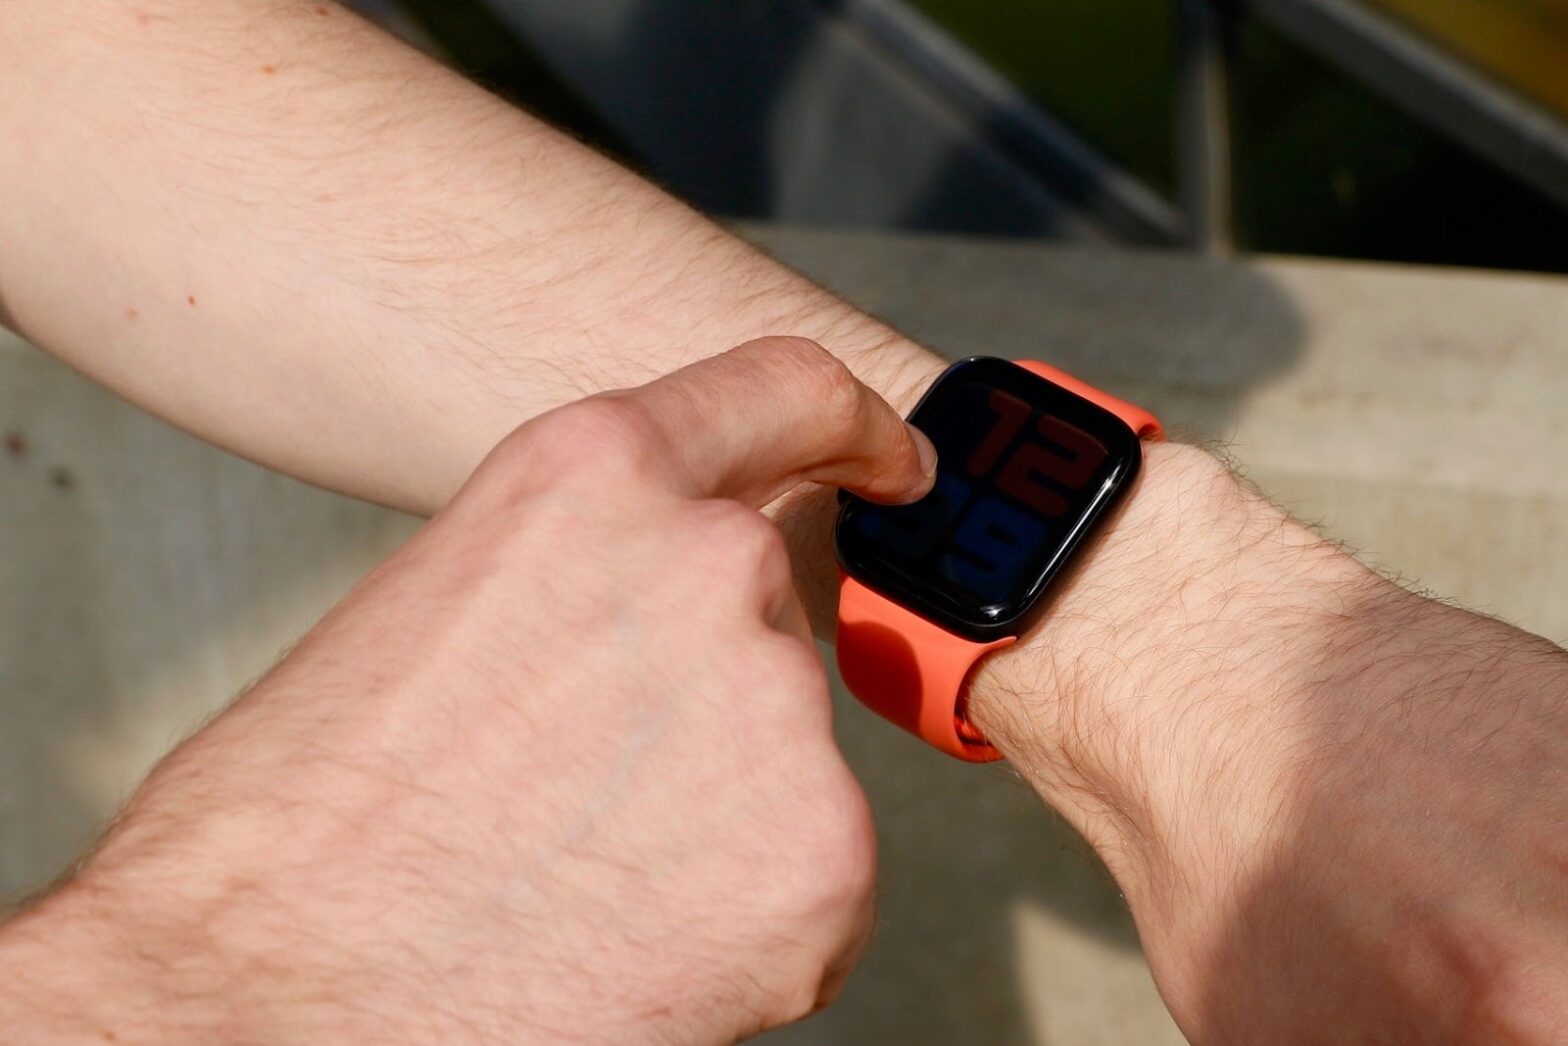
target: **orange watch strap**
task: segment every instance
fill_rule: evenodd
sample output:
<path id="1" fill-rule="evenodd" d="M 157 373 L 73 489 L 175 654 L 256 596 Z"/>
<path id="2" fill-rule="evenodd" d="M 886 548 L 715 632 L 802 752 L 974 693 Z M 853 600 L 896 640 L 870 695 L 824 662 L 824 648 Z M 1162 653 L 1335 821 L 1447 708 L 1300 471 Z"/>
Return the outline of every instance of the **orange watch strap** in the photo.
<path id="1" fill-rule="evenodd" d="M 961 699 L 966 678 L 982 655 L 1016 642 L 1014 636 L 983 644 L 955 635 L 846 576 L 842 579 L 836 643 L 840 673 L 850 691 L 874 711 L 952 756 L 971 762 L 992 762 L 1002 757 L 963 717 Z"/>
<path id="2" fill-rule="evenodd" d="M 1164 441 L 1163 426 L 1156 416 L 1149 411 L 1104 392 L 1048 364 L 1037 361 L 1015 361 L 1016 365 L 1060 386 L 1118 416 L 1141 440 Z"/>
<path id="3" fill-rule="evenodd" d="M 964 712 L 966 682 L 975 665 L 984 655 L 1017 642 L 1013 636 L 986 643 L 976 642 L 954 634 L 847 576 L 842 576 L 836 643 L 839 671 L 848 689 L 872 710 L 952 756 L 975 763 L 999 760 L 1003 756 L 968 722 Z M 1163 427 L 1153 413 L 1106 393 L 1050 365 L 1036 361 L 1015 361 L 1017 365 L 1115 414 L 1143 440 L 1163 441 Z"/>

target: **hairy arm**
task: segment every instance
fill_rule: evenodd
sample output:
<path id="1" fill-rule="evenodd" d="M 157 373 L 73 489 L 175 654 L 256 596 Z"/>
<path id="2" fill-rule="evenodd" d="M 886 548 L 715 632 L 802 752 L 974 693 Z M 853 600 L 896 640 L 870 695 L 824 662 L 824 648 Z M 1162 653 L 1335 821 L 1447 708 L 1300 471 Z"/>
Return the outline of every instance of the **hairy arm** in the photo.
<path id="1" fill-rule="evenodd" d="M 0 4 L 0 302 L 13 325 L 31 340 L 155 414 L 254 460 L 324 486 L 427 515 L 442 506 L 492 446 L 523 419 L 592 392 L 633 386 L 762 334 L 793 334 L 818 340 L 900 407 L 940 364 L 930 353 L 742 243 L 665 193 L 325 0 L 142 0 L 136 3 L 65 2 Z"/>
<path id="2" fill-rule="evenodd" d="M 1557 1042 L 1568 1015 L 1568 848 L 1560 829 L 1568 820 L 1568 653 L 1491 619 L 1405 592 L 1294 523 L 1200 450 L 1154 446 L 1134 497 L 1058 591 L 1045 621 L 1016 648 L 986 661 L 970 690 L 970 713 L 1028 782 L 1093 844 L 1126 894 L 1162 995 L 1194 1042 Z M 263 832 L 265 862 L 232 845 L 236 803 L 211 797 L 210 782 L 249 773 L 263 799 L 273 791 L 254 775 L 254 733 L 232 730 L 204 769 L 171 794 L 156 774 L 143 794 L 166 793 L 160 825 L 185 843 L 157 848 L 130 879 L 101 862 L 0 934 L 0 1010 L 8 1025 L 69 1038 L 87 1029 L 118 1028 L 123 1041 L 203 1041 L 239 1028 L 309 1026 L 351 1018 L 357 956 L 321 946 L 323 925 L 354 915 L 353 897 L 375 897 L 408 878 L 401 865 L 352 876 L 353 896 L 293 888 L 289 867 L 328 876 L 353 847 L 282 844 L 295 833 Z M 376 968 L 371 983 L 430 980 L 421 955 L 409 951 Z M 500 763 L 521 778 L 496 801 L 511 816 L 533 770 L 506 748 Z M 555 657 L 532 678 L 553 680 L 561 664 L 596 665 L 592 635 L 579 656 Z M 250 928 L 258 896 L 270 906 L 273 935 L 258 941 Z M 131 808 L 110 844 L 148 822 L 144 802 Z M 417 701 L 439 739 L 447 718 L 440 701 Z M 336 743 L 301 747 L 341 762 Z M 623 989 L 604 975 L 593 981 L 613 998 Z M 581 700 L 567 686 L 551 708 Z M 435 881 L 451 866 L 443 857 L 427 872 Z"/>
<path id="3" fill-rule="evenodd" d="M 654 188 L 327 3 L 146 0 L 140 4 L 8 1 L 0 9 L 0 303 L 11 324 L 45 348 L 159 415 L 256 460 L 320 484 L 422 513 L 442 507 L 487 451 L 519 422 L 588 392 L 633 385 L 761 333 L 813 336 L 902 407 L 941 365 L 933 355 L 753 251 Z M 1054 601 L 1046 622 L 1015 650 L 987 661 L 970 695 L 974 716 L 1035 787 L 1097 845 L 1128 895 L 1166 999 L 1195 1038 L 1245 1041 L 1442 1029 L 1479 1038 L 1528 1037 L 1561 1013 L 1565 848 L 1552 833 L 1568 816 L 1556 769 L 1568 763 L 1568 665 L 1561 650 L 1505 626 L 1403 593 L 1303 531 L 1190 447 L 1152 447 L 1139 493 Z M 34 918 L 9 930 L 7 953 L 35 982 L 8 1004 L 71 991 L 67 969 L 163 1019 L 159 990 L 218 1004 L 224 986 L 205 969 L 165 970 L 162 945 L 121 915 L 82 902 L 52 925 Z M 806 493 L 778 511 L 819 624 L 833 598 L 827 498 Z"/>
<path id="4" fill-rule="evenodd" d="M 1508 625 L 1404 590 L 1297 524 L 1202 451 L 1169 445 L 1150 449 L 1150 466 L 1122 514 L 1058 593 L 1047 619 L 1013 655 L 986 661 L 971 693 L 971 714 L 1035 789 L 1095 844 L 1127 898 L 1162 993 L 1187 1035 L 1197 1042 L 1555 1042 L 1568 1017 L 1568 848 L 1560 829 L 1568 820 L 1568 651 Z"/>
<path id="5" fill-rule="evenodd" d="M 493 451 L 448 507 L 365 580 L 261 682 L 163 762 L 76 877 L 0 934 L 0 1021 L 7 1041 L 723 1043 L 801 1017 L 834 995 L 869 931 L 875 847 L 865 800 L 833 740 L 825 675 L 798 602 L 779 531 L 755 510 L 804 477 L 894 501 L 918 499 L 932 485 L 900 417 L 819 348 L 800 340 L 756 341 L 616 397 L 594 397 L 524 424 Z"/>

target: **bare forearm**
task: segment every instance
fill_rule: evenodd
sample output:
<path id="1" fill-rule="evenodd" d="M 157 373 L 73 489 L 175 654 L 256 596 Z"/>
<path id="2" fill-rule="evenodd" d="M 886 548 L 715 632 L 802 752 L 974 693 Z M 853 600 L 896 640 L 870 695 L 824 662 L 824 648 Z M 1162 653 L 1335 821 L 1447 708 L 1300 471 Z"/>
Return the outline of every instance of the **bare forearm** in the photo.
<path id="1" fill-rule="evenodd" d="M 902 407 L 939 366 L 929 353 L 747 248 L 667 196 L 332 6 L 296 2 L 151 0 L 137 7 L 68 2 L 0 6 L 0 305 L 34 341 L 158 414 L 248 456 L 311 481 L 420 512 L 441 507 L 497 439 L 528 417 L 589 392 L 632 385 L 762 333 L 816 337 Z M 1539 831 L 1568 819 L 1554 776 L 1568 758 L 1564 654 L 1514 630 L 1401 592 L 1295 525 L 1191 448 L 1155 447 L 1139 491 L 1055 597 L 1042 628 L 983 668 L 972 685 L 971 713 L 1035 787 L 1093 841 L 1126 890 L 1167 998 L 1194 1037 L 1243 1041 L 1386 1028 L 1377 1004 L 1425 1018 L 1419 1025 L 1490 1040 L 1558 1016 L 1530 971 L 1556 972 L 1568 944 L 1561 913 L 1562 846 Z M 781 512 L 820 624 L 833 595 L 827 499 L 812 493 Z"/>
<path id="2" fill-rule="evenodd" d="M 662 192 L 334 6 L 307 2 L 152 0 L 135 6 L 81 2 L 0 5 L 0 198 L 0 298 L 13 323 L 35 342 L 162 417 L 249 457 L 314 482 L 422 513 L 439 508 L 500 436 L 539 411 L 605 388 L 630 386 L 763 333 L 816 337 L 897 403 L 923 384 L 935 363 L 925 351 L 746 246 Z"/>
<path id="3" fill-rule="evenodd" d="M 1563 846 L 1554 838 L 1568 808 L 1559 768 L 1568 756 L 1568 652 L 1512 627 L 1402 590 L 1296 523 L 1193 447 L 1154 447 L 1138 490 L 1017 652 L 987 662 L 972 688 L 971 713 L 1030 783 L 1096 845 L 1127 897 L 1163 993 L 1194 1041 L 1555 1041 L 1568 1007 L 1561 956 L 1568 937 L 1562 906 Z"/>
<path id="4" fill-rule="evenodd" d="M 1144 473 L 1127 504 L 1055 595 L 1042 626 L 1027 636 L 1020 653 L 984 662 L 972 693 L 972 711 L 1041 792 L 1098 843 L 1120 879 L 1147 879 L 1147 865 L 1168 856 L 1177 839 L 1196 850 L 1246 855 L 1252 848 L 1213 838 L 1211 830 L 1239 831 L 1270 820 L 1274 793 L 1262 787 L 1213 805 L 1225 811 L 1225 826 L 1206 825 L 1201 839 L 1191 818 L 1211 807 L 1194 801 L 1194 789 L 1211 780 L 1224 787 L 1232 778 L 1210 772 L 1212 763 L 1230 760 L 1243 726 L 1288 739 L 1306 731 L 1311 710 L 1292 701 L 1331 656 L 1348 617 L 1371 599 L 1398 594 L 1393 587 L 1241 485 L 1221 463 L 1197 448 L 1165 445 L 1148 448 Z"/>

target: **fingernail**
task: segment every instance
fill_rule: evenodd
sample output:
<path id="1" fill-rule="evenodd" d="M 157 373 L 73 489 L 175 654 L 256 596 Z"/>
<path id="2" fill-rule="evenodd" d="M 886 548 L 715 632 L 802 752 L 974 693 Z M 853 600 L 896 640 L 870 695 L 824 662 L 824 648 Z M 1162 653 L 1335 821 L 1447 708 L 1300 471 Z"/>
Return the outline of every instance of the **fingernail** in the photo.
<path id="1" fill-rule="evenodd" d="M 906 423 L 908 429 L 918 451 L 920 463 L 924 475 L 928 477 L 934 475 L 938 461 L 936 449 L 927 436 L 917 428 Z"/>

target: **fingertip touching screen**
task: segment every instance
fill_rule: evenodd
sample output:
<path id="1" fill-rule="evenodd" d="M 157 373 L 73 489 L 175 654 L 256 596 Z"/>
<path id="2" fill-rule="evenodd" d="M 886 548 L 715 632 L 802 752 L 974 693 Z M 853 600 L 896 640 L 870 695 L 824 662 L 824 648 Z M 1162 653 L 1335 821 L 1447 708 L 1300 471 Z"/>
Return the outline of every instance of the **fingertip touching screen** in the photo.
<path id="1" fill-rule="evenodd" d="M 845 494 L 836 534 L 837 553 L 844 569 L 862 583 L 952 631 L 983 642 L 1014 632 L 1073 552 L 1134 479 L 1142 461 L 1138 437 L 1114 414 L 1007 361 L 976 357 L 953 365 L 936 381 L 908 419 L 930 437 L 939 455 L 938 473 L 932 493 L 912 506 L 881 506 Z"/>

